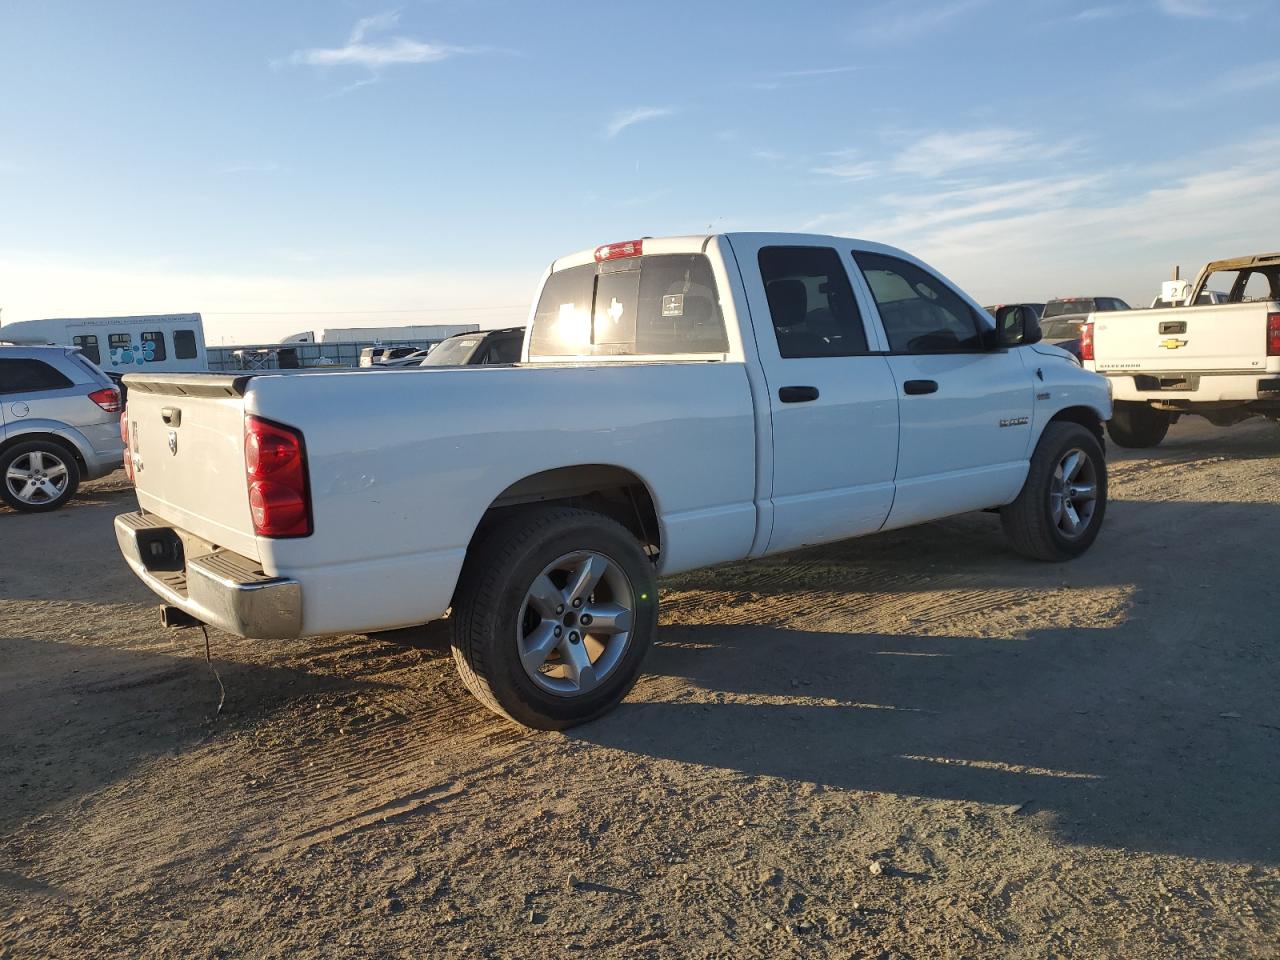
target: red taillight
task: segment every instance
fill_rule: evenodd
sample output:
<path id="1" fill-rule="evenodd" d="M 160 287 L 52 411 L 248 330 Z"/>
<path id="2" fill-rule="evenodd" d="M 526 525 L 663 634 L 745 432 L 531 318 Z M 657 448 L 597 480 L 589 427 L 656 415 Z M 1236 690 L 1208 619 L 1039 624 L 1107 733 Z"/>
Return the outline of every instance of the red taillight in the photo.
<path id="1" fill-rule="evenodd" d="M 130 447 L 130 439 L 127 407 L 121 412 L 120 423 L 120 434 L 123 446 L 123 465 L 130 484 L 135 482 L 134 470 Z"/>
<path id="2" fill-rule="evenodd" d="M 1086 360 L 1090 361 L 1094 360 L 1094 323 L 1089 321 L 1082 324 L 1080 328 L 1080 354 L 1081 360 Z"/>
<path id="3" fill-rule="evenodd" d="M 1267 318 L 1267 356 L 1280 356 L 1280 313 L 1270 313 Z"/>
<path id="4" fill-rule="evenodd" d="M 113 386 L 92 392 L 87 397 L 106 412 L 119 413 L 122 408 L 120 394 Z"/>
<path id="5" fill-rule="evenodd" d="M 251 512 L 255 535 L 270 537 L 301 537 L 311 534 L 311 522 L 305 458 L 301 435 L 293 429 L 250 416 L 245 420 L 245 461 Z"/>
<path id="6" fill-rule="evenodd" d="M 594 253 L 595 260 L 599 262 L 617 259 L 642 256 L 643 250 L 643 240 L 634 240 L 610 244 L 597 247 Z"/>

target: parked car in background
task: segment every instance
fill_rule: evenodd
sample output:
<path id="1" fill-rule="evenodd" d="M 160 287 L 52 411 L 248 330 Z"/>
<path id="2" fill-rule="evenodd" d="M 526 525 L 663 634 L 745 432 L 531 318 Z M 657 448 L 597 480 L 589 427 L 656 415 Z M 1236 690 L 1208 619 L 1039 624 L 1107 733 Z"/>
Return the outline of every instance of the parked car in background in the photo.
<path id="1" fill-rule="evenodd" d="M 1280 421 L 1280 252 L 1211 262 L 1201 271 L 1184 302 L 1195 305 L 1092 315 L 1082 334 L 1084 365 L 1108 377 L 1116 406 L 1107 432 L 1118 445 L 1129 447 L 1153 447 L 1161 442 L 1173 421 L 1184 414 L 1196 414 L 1219 426 L 1227 426 L 1257 415 Z M 1199 304 L 1211 285 L 1228 289 L 1226 304 Z"/>
<path id="2" fill-rule="evenodd" d="M 402 359 L 419 352 L 422 348 L 409 345 L 393 345 L 377 347 L 365 347 L 361 351 L 358 363 L 359 367 L 369 367 L 385 364 L 389 361 Z"/>
<path id="3" fill-rule="evenodd" d="M 590 719 L 613 707 L 633 685 L 657 628 L 658 575 L 773 554 L 976 510 L 997 509 L 1012 549 L 1040 560 L 1063 561 L 1085 553 L 1101 529 L 1108 495 L 1101 422 L 1111 415 L 1106 383 L 1022 327 L 998 330 L 979 304 L 923 263 L 893 247 L 833 236 L 738 233 L 633 240 L 581 251 L 554 261 L 542 279 L 522 365 L 442 369 L 423 376 L 343 373 L 131 377 L 127 419 L 140 511 L 116 518 L 117 539 L 129 566 L 165 604 L 241 636 L 279 638 L 385 630 L 449 616 L 460 677 L 484 705 L 527 726 L 559 729 Z M 420 523 L 423 503 L 441 505 Z"/>
<path id="4" fill-rule="evenodd" d="M 1197 297 L 1195 302 L 1197 306 L 1222 304 L 1229 302 L 1229 294 L 1221 291 L 1202 291 Z M 1161 296 L 1154 299 L 1150 305 L 1150 309 L 1159 309 L 1189 305 L 1182 299 L 1178 298 L 1171 299 Z"/>
<path id="5" fill-rule="evenodd" d="M 1112 297 L 1069 297 L 1052 299 L 1046 303 L 1041 322 L 1042 333 L 1045 341 L 1066 350 L 1078 359 L 1081 358 L 1081 329 L 1091 313 L 1098 311 L 1107 312 L 1129 310 L 1129 306 L 1125 301 Z"/>
<path id="6" fill-rule="evenodd" d="M 393 351 L 374 361 L 372 367 L 376 369 L 384 368 L 416 367 L 427 358 L 429 351 L 425 348 L 417 348 L 402 354 L 398 351 Z"/>
<path id="7" fill-rule="evenodd" d="M 441 341 L 419 365 L 426 367 L 512 364 L 519 362 L 523 346 L 525 327 L 512 327 L 457 335 Z"/>
<path id="8" fill-rule="evenodd" d="M 17 511 L 49 511 L 61 506 L 74 495 L 80 482 L 104 476 L 121 466 L 123 448 L 119 429 L 120 394 L 105 373 L 76 349 L 51 346 L 0 346 L 0 498 Z"/>

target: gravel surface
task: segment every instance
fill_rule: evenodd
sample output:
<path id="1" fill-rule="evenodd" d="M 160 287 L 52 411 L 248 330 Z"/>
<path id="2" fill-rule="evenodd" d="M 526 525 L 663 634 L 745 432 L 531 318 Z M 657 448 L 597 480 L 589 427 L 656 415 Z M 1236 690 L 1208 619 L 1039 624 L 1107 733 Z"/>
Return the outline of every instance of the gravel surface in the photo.
<path id="1" fill-rule="evenodd" d="M 213 660 L 229 692 L 222 716 L 199 631 L 163 632 L 150 597 L 116 555 L 110 518 L 135 507 L 119 478 L 91 484 L 69 508 L 42 517 L 0 513 L 0 957 L 540 957 L 1195 958 L 1280 956 L 1280 427 L 1257 422 L 1222 431 L 1192 419 L 1153 452 L 1112 451 L 1112 501 L 1102 536 L 1088 556 L 1062 567 L 1021 560 L 1004 547 L 996 517 L 984 514 L 664 581 L 663 623 L 644 678 L 618 712 L 567 734 L 533 734 L 506 725 L 473 702 L 456 678 L 441 625 L 383 635 L 266 643 L 212 633 Z"/>

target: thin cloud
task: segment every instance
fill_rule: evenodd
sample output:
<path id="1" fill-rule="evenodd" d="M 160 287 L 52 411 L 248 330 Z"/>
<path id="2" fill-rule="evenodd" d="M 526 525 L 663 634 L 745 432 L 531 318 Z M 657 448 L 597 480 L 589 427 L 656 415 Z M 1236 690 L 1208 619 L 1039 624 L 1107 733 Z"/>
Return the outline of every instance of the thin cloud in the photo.
<path id="1" fill-rule="evenodd" d="M 1166 15 L 1182 19 L 1210 19 L 1238 21 L 1244 19 L 1250 11 L 1243 8 L 1239 2 L 1230 2 L 1230 0 L 1157 0 L 1156 5 Z"/>
<path id="2" fill-rule="evenodd" d="M 796 78 L 817 77 L 833 75 L 859 71 L 868 68 L 861 66 L 851 65 L 824 68 L 802 69 L 778 72 L 777 76 L 783 78 Z"/>
<path id="3" fill-rule="evenodd" d="M 876 43 L 903 41 L 933 31 L 966 14 L 987 5 L 992 0 L 952 0 L 948 2 L 922 3 L 917 0 L 893 0 L 872 10 L 855 30 L 854 36 L 857 40 Z"/>
<path id="4" fill-rule="evenodd" d="M 676 109 L 672 107 L 658 107 L 642 106 L 619 112 L 605 125 L 605 134 L 607 138 L 614 138 L 624 130 L 636 124 L 650 120 L 669 116 L 675 113 Z"/>
<path id="5" fill-rule="evenodd" d="M 362 18 L 356 22 L 345 45 L 338 47 L 319 47 L 296 50 L 283 62 L 295 66 L 305 65 L 323 67 L 346 66 L 362 66 L 372 70 L 394 65 L 432 63 L 441 61 L 456 55 L 478 52 L 478 48 L 472 48 L 424 41 L 402 36 L 392 36 L 381 39 L 373 39 L 374 35 L 383 33 L 397 26 L 399 21 L 398 10 Z"/>
<path id="6" fill-rule="evenodd" d="M 958 133 L 939 132 L 921 138 L 898 154 L 892 164 L 894 170 L 900 173 L 936 178 L 961 170 L 982 166 L 1008 163 L 1024 159 L 1035 149 L 1033 138 L 1026 133 L 1009 129 L 996 128 Z"/>
<path id="7" fill-rule="evenodd" d="M 1075 22 L 1093 22 L 1114 19 L 1130 12 L 1130 8 L 1126 5 L 1110 5 L 1089 7 L 1079 11 L 1069 19 Z"/>
<path id="8" fill-rule="evenodd" d="M 356 23 L 349 37 L 348 42 L 353 44 L 362 42 L 369 33 L 375 33 L 388 30 L 397 25 L 399 21 L 399 10 L 394 10 L 362 18 Z"/>
<path id="9" fill-rule="evenodd" d="M 1253 91 L 1280 84 L 1280 60 L 1255 64 L 1231 70 L 1222 76 L 1216 85 L 1220 91 L 1228 93 L 1239 93 Z"/>
<path id="10" fill-rule="evenodd" d="M 830 160 L 812 169 L 813 173 L 849 182 L 854 182 L 872 178 L 880 172 L 880 164 L 874 161 L 863 159 L 858 150 L 844 150 L 825 154 Z"/>

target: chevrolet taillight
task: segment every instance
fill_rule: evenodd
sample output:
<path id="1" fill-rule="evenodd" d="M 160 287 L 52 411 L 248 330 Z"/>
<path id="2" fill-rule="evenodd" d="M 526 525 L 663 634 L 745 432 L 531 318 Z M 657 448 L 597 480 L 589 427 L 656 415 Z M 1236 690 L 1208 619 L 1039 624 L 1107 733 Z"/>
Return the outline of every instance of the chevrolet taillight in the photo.
<path id="1" fill-rule="evenodd" d="M 1270 313 L 1267 318 L 1267 356 L 1280 356 L 1280 313 Z"/>
<path id="2" fill-rule="evenodd" d="M 1080 328 L 1080 355 L 1081 359 L 1090 361 L 1094 360 L 1094 324 L 1091 320 L 1082 324 Z"/>
<path id="3" fill-rule="evenodd" d="M 301 433 L 291 428 L 252 416 L 245 419 L 245 463 L 251 513 L 255 535 L 278 538 L 309 536 L 312 530 L 305 452 Z"/>

